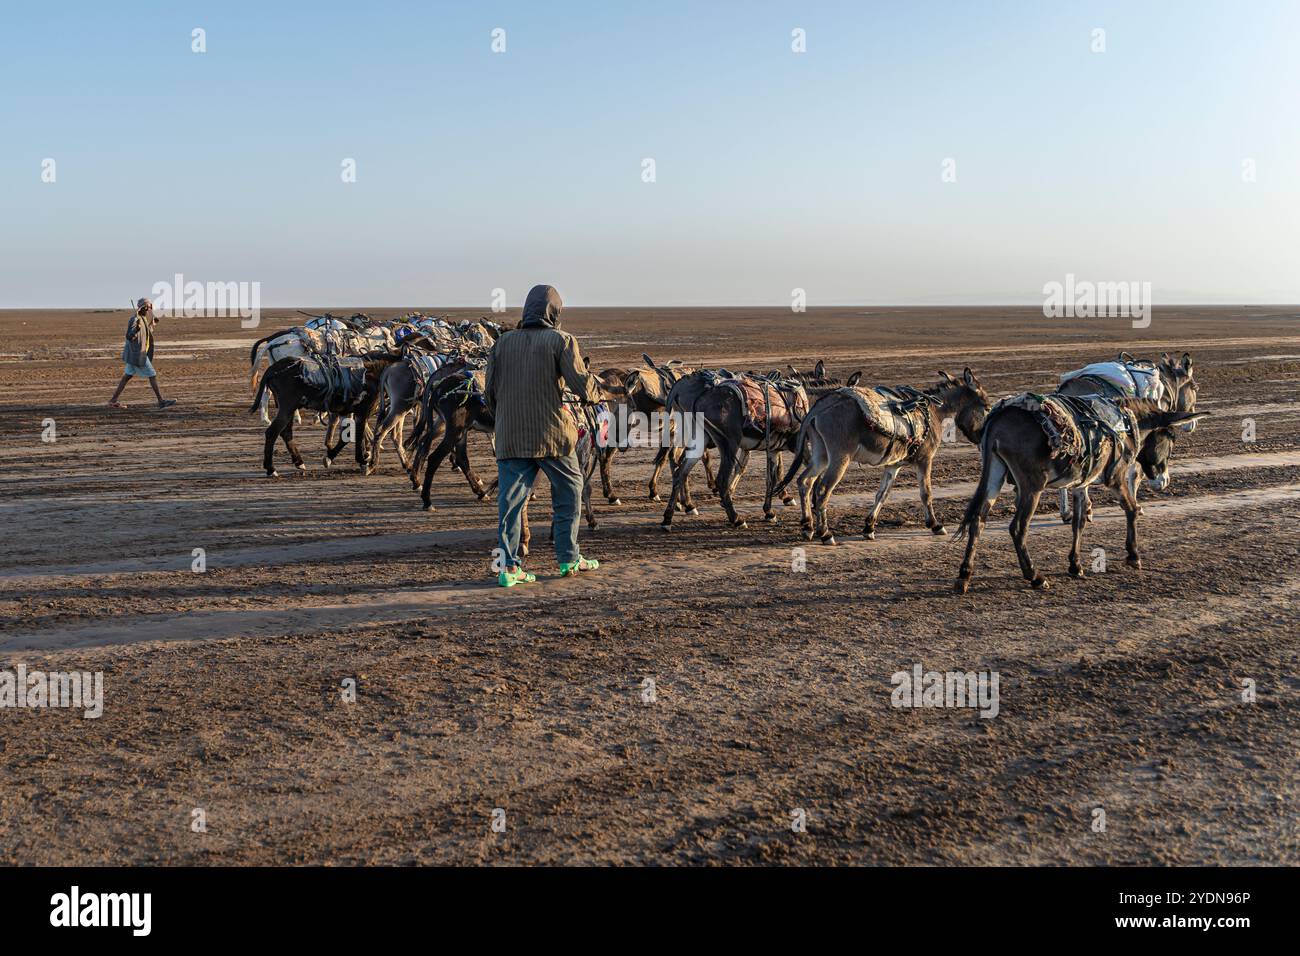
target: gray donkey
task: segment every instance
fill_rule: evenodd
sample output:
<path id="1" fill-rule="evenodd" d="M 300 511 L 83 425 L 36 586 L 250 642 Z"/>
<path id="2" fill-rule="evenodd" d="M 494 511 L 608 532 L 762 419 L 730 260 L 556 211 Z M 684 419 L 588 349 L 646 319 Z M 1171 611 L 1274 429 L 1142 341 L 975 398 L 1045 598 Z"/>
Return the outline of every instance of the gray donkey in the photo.
<path id="1" fill-rule="evenodd" d="M 952 418 L 959 432 L 975 444 L 991 401 L 969 367 L 965 369 L 960 381 L 943 371 L 940 384 L 923 390 L 907 387 L 866 389 L 850 387 L 835 389 L 818 400 L 805 419 L 796 442 L 796 460 L 776 490 L 784 489 L 802 464 L 799 480 L 803 538 L 811 541 L 816 534 L 825 545 L 836 543 L 828 522 L 828 502 L 852 461 L 884 468 L 881 484 L 864 522 L 865 539 L 874 540 L 877 519 L 899 471 L 909 465 L 916 471 L 926 526 L 936 535 L 947 533 L 932 508 L 931 466 L 943 436 L 943 420 Z"/>
<path id="2" fill-rule="evenodd" d="M 1185 351 L 1179 360 L 1169 353 L 1162 353 L 1160 364 L 1148 360 L 1138 361 L 1126 352 L 1120 352 L 1115 362 L 1100 363 L 1064 374 L 1056 394 L 1074 396 L 1100 395 L 1107 398 L 1147 398 L 1157 395 L 1160 408 L 1169 411 L 1195 412 L 1197 398 L 1197 385 L 1194 378 L 1191 356 Z M 1063 522 L 1070 523 L 1069 494 L 1063 487 L 1059 492 L 1059 510 Z M 1085 506 L 1085 521 L 1091 521 L 1091 503 L 1085 488 L 1082 500 Z M 1195 420 L 1181 427 L 1187 432 L 1195 431 Z M 1153 483 L 1153 487 L 1161 491 L 1166 485 Z"/>
<path id="3" fill-rule="evenodd" d="M 980 441 L 982 468 L 980 480 L 957 534 L 969 536 L 955 588 L 959 594 L 969 590 L 977 542 L 991 508 L 1005 482 L 1013 480 L 1016 488 L 1015 514 L 1009 528 L 1023 576 L 1036 590 L 1048 587 L 1048 581 L 1036 570 L 1026 547 L 1027 532 L 1043 491 L 1050 486 L 1069 490 L 1074 498 L 1069 574 L 1080 579 L 1084 574 L 1079 558 L 1081 534 L 1086 520 L 1085 496 L 1089 486 L 1097 482 L 1117 490 L 1127 520 L 1126 563 L 1132 568 L 1142 568 L 1136 538 L 1138 469 L 1155 483 L 1166 476 L 1176 428 L 1185 428 L 1206 414 L 1164 410 L 1151 399 L 1117 399 L 1025 395 L 1002 400 L 988 415 Z"/>

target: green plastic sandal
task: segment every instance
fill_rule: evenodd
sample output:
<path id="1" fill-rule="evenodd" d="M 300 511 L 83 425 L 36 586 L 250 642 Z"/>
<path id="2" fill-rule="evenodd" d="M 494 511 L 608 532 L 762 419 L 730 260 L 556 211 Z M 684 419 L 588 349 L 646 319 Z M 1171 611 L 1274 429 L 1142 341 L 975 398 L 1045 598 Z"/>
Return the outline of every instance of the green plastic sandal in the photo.
<path id="1" fill-rule="evenodd" d="M 581 571 L 589 571 L 598 569 L 600 567 L 598 560 L 585 558 L 580 555 L 576 562 L 561 564 L 560 569 L 560 573 L 562 577 L 571 575 Z"/>
<path id="2" fill-rule="evenodd" d="M 536 581 L 536 576 L 521 569 L 512 572 L 507 570 L 499 572 L 498 581 L 499 586 L 508 588 L 520 583 L 532 583 Z"/>

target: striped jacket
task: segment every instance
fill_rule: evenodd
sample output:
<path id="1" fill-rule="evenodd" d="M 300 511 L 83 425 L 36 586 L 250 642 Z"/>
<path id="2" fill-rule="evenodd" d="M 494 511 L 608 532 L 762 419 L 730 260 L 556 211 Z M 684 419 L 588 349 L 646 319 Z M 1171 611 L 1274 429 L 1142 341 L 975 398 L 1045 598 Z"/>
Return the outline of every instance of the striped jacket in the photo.
<path id="1" fill-rule="evenodd" d="M 575 452 L 578 428 L 563 404 L 564 386 L 585 402 L 596 404 L 602 400 L 598 379 L 586 372 L 577 341 L 571 334 L 538 323 L 505 332 L 494 345 L 486 366 L 485 396 L 495 419 L 495 447 L 497 459 L 563 457 Z"/>

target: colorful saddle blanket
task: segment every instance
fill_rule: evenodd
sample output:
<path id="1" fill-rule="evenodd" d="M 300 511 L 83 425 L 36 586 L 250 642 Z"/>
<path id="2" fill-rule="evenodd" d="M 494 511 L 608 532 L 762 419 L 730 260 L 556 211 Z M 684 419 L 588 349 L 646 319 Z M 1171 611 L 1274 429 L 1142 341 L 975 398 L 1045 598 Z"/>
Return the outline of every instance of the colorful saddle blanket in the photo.
<path id="1" fill-rule="evenodd" d="M 762 378 L 748 374 L 734 374 L 725 369 L 707 375 L 711 387 L 726 387 L 732 389 L 740 399 L 744 414 L 743 428 L 747 431 L 759 433 L 788 434 L 796 430 L 808 412 L 809 404 L 806 391 L 802 383 L 792 379 Z"/>
<path id="2" fill-rule="evenodd" d="M 589 433 L 593 434 L 597 445 L 602 448 L 608 446 L 610 417 L 608 405 L 604 403 L 597 405 L 583 405 L 576 395 L 566 390 L 564 398 L 565 406 L 576 427 L 580 444 Z"/>

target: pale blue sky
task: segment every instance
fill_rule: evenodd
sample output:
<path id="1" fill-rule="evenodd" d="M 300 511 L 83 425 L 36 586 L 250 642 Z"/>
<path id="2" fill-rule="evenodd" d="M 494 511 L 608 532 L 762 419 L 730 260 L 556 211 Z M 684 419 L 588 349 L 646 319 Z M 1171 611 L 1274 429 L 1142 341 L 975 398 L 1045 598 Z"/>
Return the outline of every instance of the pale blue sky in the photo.
<path id="1" fill-rule="evenodd" d="M 179 271 L 192 280 L 261 282 L 263 305 L 486 305 L 498 286 L 515 306 L 533 282 L 555 283 L 571 305 L 789 305 L 792 288 L 805 288 L 809 304 L 1040 302 L 1042 285 L 1072 272 L 1082 279 L 1151 281 L 1156 301 L 1300 302 L 1300 2 L 1252 2 L 655 2 L 88 2 L 7 4 L 0 36 L 0 307 L 118 306 Z M 340 181 L 342 159 L 357 160 L 357 183 Z M 190 52 L 193 28 L 206 29 L 207 53 Z M 1092 29 L 1106 29 L 1106 53 L 1091 53 Z M 807 53 L 791 52 L 793 28 L 806 30 Z M 641 182 L 644 157 L 656 160 L 657 183 Z M 41 183 L 43 159 L 56 160 L 57 182 Z M 491 52 L 491 31 L 506 30 L 506 53 Z M 956 160 L 957 183 L 941 182 L 942 161 Z M 1256 162 L 1257 182 L 1242 182 L 1242 160 Z"/>

